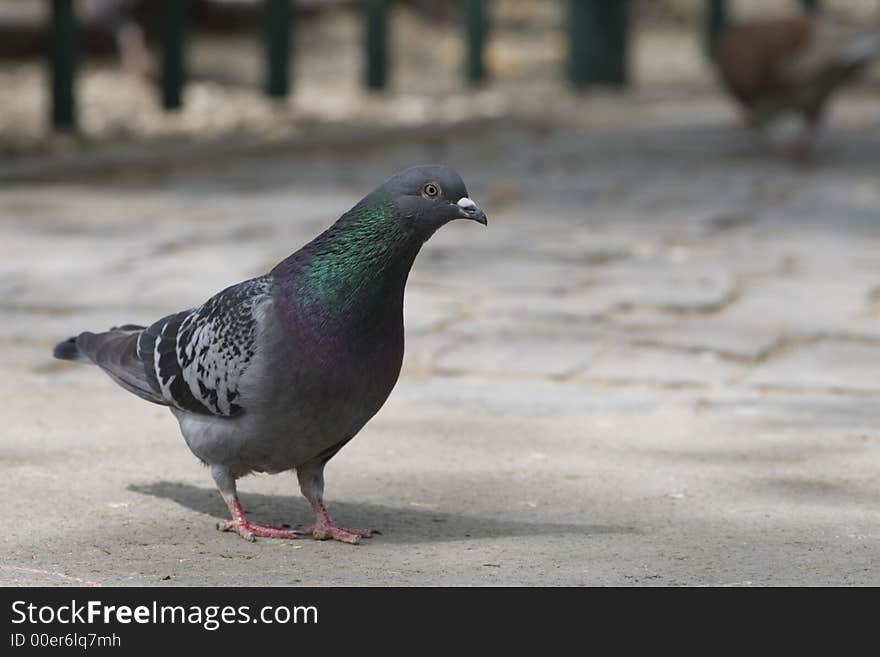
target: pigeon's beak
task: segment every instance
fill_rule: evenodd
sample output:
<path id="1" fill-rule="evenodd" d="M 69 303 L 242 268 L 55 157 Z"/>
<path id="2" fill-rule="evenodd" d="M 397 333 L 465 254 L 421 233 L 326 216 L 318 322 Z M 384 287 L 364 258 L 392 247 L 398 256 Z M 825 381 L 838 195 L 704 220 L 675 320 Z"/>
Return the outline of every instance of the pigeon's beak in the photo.
<path id="1" fill-rule="evenodd" d="M 456 204 L 458 207 L 461 218 L 471 219 L 485 226 L 487 225 L 487 218 L 484 212 L 468 197 L 463 197 Z"/>

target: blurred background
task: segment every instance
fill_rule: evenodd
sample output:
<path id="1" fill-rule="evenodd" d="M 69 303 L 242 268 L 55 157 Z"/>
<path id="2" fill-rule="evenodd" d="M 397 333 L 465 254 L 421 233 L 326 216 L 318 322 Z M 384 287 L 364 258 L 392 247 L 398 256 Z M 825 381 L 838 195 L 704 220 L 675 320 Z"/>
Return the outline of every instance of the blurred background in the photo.
<path id="1" fill-rule="evenodd" d="M 78 28 L 74 42 L 67 44 L 64 3 L 55 3 L 60 22 L 52 24 L 53 1 L 5 0 L 0 5 L 0 125 L 2 155 L 57 151 L 116 143 L 174 138 L 207 139 L 246 135 L 276 139 L 302 133 L 319 124 L 414 125 L 496 115 L 570 116 L 584 101 L 571 83 L 573 45 L 603 39 L 601 35 L 624 29 L 628 43 L 610 56 L 622 58 L 628 88 L 638 93 L 708 102 L 719 94 L 707 50 L 714 10 L 735 21 L 795 14 L 800 8 L 798 0 L 641 0 L 613 3 L 607 17 L 599 14 L 595 28 L 568 0 L 493 0 L 489 3 L 442 0 L 371 2 L 320 0 L 280 3 L 261 0 L 191 0 L 175 3 L 128 0 L 74 0 Z M 59 66 L 74 82 L 76 139 L 53 133 L 49 120 L 52 110 L 50 57 L 54 49 L 63 60 Z M 857 26 L 878 25 L 880 10 L 875 0 L 831 0 L 821 5 L 836 21 Z M 163 111 L 162 79 L 179 76 L 181 110 Z M 586 51 L 581 82 L 592 74 L 602 83 L 603 64 Z M 282 77 L 273 90 L 282 100 L 266 95 L 273 57 Z M 383 94 L 369 93 L 367 68 L 375 68 Z M 475 37 L 478 41 L 479 72 L 467 71 Z M 374 45 L 368 44 L 371 11 L 380 26 Z M 169 73 L 162 64 L 180 50 L 180 68 Z M 614 120 L 617 111 L 579 119 L 592 122 Z M 65 70 L 74 52 L 78 60 L 75 72 Z M 290 31 L 276 29 L 286 19 Z M 470 22 L 478 11 L 483 22 Z"/>
<path id="2" fill-rule="evenodd" d="M 0 0 L 0 394 L 7 407 L 0 442 L 0 497 L 23 513 L 5 524 L 0 582 L 7 584 L 880 584 L 880 72 L 875 59 L 880 19 L 879 0 L 398 0 L 189 0 Z M 249 544 L 211 529 L 227 513 L 207 474 L 190 456 L 168 411 L 127 395 L 98 371 L 50 359 L 54 343 L 79 331 L 149 321 L 197 304 L 227 285 L 264 272 L 322 230 L 395 170 L 425 162 L 445 162 L 459 170 L 490 226 L 450 224 L 426 245 L 409 279 L 406 304 L 407 351 L 401 380 L 384 409 L 327 468 L 327 498 L 340 523 L 380 528 L 384 534 L 360 547 L 279 541 Z M 252 477 L 239 484 L 245 508 L 258 522 L 303 522 L 310 514 L 291 477 Z M 812 133 L 797 116 L 763 118 L 786 93 L 801 101 L 830 77 L 846 77 Z M 749 115 L 717 71 L 726 51 L 730 72 L 759 98 Z M 754 25 L 725 50 L 727 26 Z M 777 74 L 809 82 L 775 87 Z"/>

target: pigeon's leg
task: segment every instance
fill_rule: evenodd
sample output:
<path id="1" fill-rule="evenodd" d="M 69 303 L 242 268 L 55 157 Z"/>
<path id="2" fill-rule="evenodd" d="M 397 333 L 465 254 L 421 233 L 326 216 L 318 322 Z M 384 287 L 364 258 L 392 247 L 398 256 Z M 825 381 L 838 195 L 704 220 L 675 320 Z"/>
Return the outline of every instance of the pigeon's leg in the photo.
<path id="1" fill-rule="evenodd" d="M 749 111 L 743 116 L 742 128 L 747 134 L 753 148 L 763 150 L 769 147 L 769 139 L 766 122 L 756 113 Z"/>
<path id="2" fill-rule="evenodd" d="M 821 130 L 821 123 L 822 115 L 820 110 L 813 110 L 807 112 L 804 117 L 805 120 L 803 132 L 798 137 L 793 146 L 791 151 L 791 155 L 794 160 L 801 162 L 807 162 L 813 157 L 820 134 Z"/>
<path id="3" fill-rule="evenodd" d="M 221 531 L 233 531 L 246 540 L 253 542 L 256 537 L 279 538 L 298 538 L 299 534 L 292 530 L 279 527 L 262 525 L 249 521 L 237 497 L 235 479 L 226 468 L 214 465 L 211 469 L 214 480 L 229 509 L 232 519 L 218 522 L 217 529 Z"/>
<path id="4" fill-rule="evenodd" d="M 323 490 L 324 486 L 323 473 L 325 461 L 321 462 L 310 462 L 297 469 L 297 475 L 302 493 L 310 503 L 315 511 L 316 515 L 315 523 L 296 530 L 299 535 L 310 535 L 318 540 L 325 540 L 330 539 L 357 545 L 362 537 L 367 538 L 372 537 L 372 532 L 368 530 L 351 529 L 338 526 L 332 519 L 323 501 Z"/>
<path id="5" fill-rule="evenodd" d="M 791 156 L 795 161 L 802 162 L 807 162 L 811 160 L 815 151 L 818 134 L 818 128 L 811 124 L 804 131 L 796 140 L 791 149 Z"/>
<path id="6" fill-rule="evenodd" d="M 749 112 L 743 118 L 743 128 L 749 133 L 758 138 L 764 138 L 766 127 L 763 121 L 754 113 Z"/>

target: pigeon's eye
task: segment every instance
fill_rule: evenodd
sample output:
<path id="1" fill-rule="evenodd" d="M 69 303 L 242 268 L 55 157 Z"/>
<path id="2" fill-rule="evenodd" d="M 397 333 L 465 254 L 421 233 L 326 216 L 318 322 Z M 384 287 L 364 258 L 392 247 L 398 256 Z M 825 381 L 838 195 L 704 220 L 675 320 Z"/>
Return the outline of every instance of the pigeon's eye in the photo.
<path id="1" fill-rule="evenodd" d="M 439 186 L 435 183 L 428 183 L 424 185 L 422 192 L 425 197 L 429 199 L 435 199 L 440 196 L 441 191 Z"/>

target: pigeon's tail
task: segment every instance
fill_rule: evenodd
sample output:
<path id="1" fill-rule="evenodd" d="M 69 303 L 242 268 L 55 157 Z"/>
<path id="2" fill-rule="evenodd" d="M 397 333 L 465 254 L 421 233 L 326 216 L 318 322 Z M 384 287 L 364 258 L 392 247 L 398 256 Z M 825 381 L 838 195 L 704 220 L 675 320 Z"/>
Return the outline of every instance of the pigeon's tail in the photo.
<path id="1" fill-rule="evenodd" d="M 77 338 L 74 336 L 55 345 L 53 352 L 54 358 L 65 360 L 87 362 L 91 362 L 79 349 L 76 344 Z"/>
<path id="2" fill-rule="evenodd" d="M 119 385 L 142 398 L 155 403 L 168 405 L 159 392 L 151 383 L 138 352 L 138 340 L 145 327 L 134 325 L 123 325 L 98 334 L 85 332 L 57 344 L 53 351 L 54 358 L 83 362 L 97 365 L 109 375 Z"/>
<path id="3" fill-rule="evenodd" d="M 78 340 L 79 336 L 73 336 L 65 340 L 56 344 L 53 350 L 53 357 L 57 359 L 83 362 L 91 364 L 95 364 L 94 360 L 81 350 L 78 344 Z M 115 332 L 131 333 L 142 331 L 145 327 L 137 325 L 128 324 L 111 328 L 108 333 Z"/>

